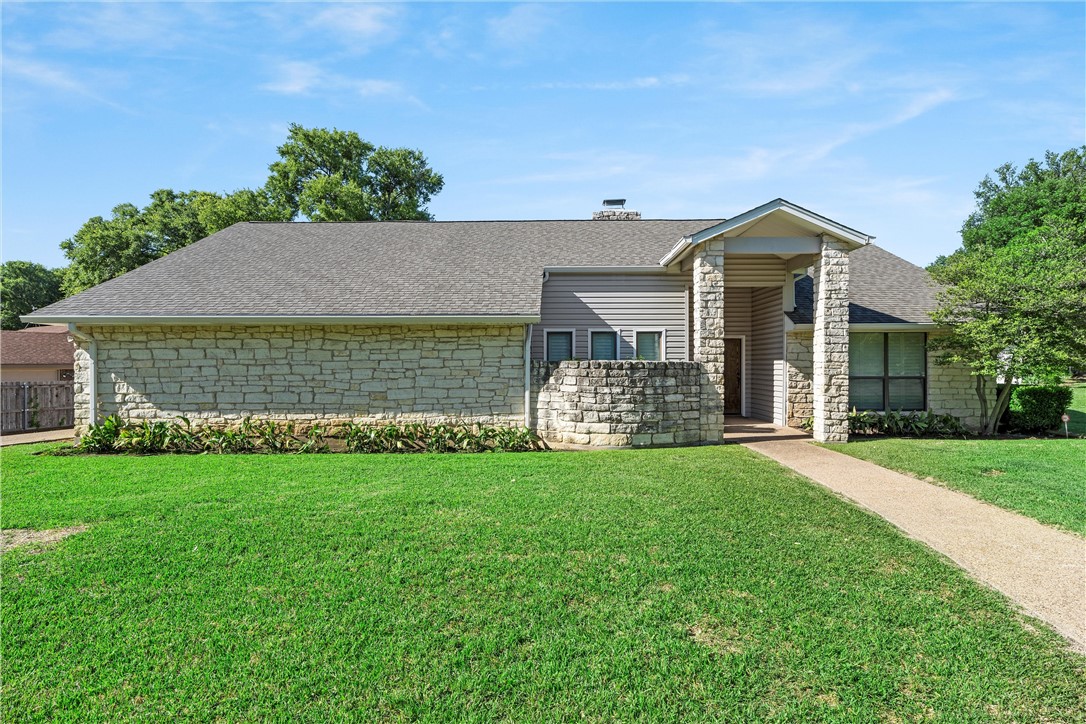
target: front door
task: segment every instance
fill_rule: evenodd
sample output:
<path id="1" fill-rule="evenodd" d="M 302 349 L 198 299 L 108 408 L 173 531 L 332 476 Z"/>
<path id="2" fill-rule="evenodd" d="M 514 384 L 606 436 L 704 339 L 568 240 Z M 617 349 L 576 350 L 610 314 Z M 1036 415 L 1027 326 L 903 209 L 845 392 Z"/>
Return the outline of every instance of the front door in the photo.
<path id="1" fill-rule="evenodd" d="M 743 361 L 742 340 L 735 338 L 724 339 L 725 348 L 724 363 L 725 370 L 724 389 L 724 415 L 740 415 L 742 411 L 742 375 Z"/>

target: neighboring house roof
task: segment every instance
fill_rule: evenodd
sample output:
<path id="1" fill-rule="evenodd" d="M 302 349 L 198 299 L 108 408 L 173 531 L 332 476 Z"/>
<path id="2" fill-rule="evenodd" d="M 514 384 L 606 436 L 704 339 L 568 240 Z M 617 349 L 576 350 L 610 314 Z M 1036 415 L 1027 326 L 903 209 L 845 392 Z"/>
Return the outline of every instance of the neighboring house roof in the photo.
<path id="1" fill-rule="evenodd" d="M 235 225 L 126 274 L 35 312 L 33 317 L 80 318 L 105 315 L 172 316 L 274 315 L 293 316 L 539 316 L 543 268 L 559 266 L 658 266 L 659 259 L 681 237 L 719 222 L 712 220 L 418 222 L 274 223 L 244 222 Z"/>
<path id="2" fill-rule="evenodd" d="M 939 289 L 926 270 L 900 258 L 880 247 L 871 244 L 857 249 L 849 254 L 849 324 L 932 324 L 929 312 L 937 307 L 936 296 Z M 795 310 L 787 314 L 795 324 L 813 324 L 812 302 L 813 280 L 809 275 L 796 280 Z"/>
<path id="3" fill-rule="evenodd" d="M 74 367 L 74 345 L 68 340 L 66 327 L 39 327 L 22 330 L 0 332 L 0 365 L 41 365 Z"/>

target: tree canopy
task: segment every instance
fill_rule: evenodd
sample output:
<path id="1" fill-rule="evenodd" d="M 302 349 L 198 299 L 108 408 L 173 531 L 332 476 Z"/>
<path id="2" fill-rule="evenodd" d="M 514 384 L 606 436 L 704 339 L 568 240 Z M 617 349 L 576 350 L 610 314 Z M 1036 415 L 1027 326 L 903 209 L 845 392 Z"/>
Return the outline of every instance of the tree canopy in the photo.
<path id="1" fill-rule="evenodd" d="M 240 221 L 288 221 L 303 217 L 312 221 L 423 220 L 432 218 L 425 206 L 443 186 L 443 177 L 432 170 L 422 152 L 413 149 L 376 147 L 354 132 L 303 127 L 292 123 L 287 141 L 278 148 L 279 160 L 269 165 L 269 176 L 264 186 L 222 194 L 204 191 L 160 189 L 151 194 L 151 202 L 142 209 L 128 202 L 114 207 L 111 218 L 93 217 L 61 245 L 70 263 L 64 274 L 63 291 L 71 295 L 120 275 Z"/>
<path id="2" fill-rule="evenodd" d="M 19 320 L 20 316 L 41 308 L 61 299 L 64 295 L 61 288 L 61 273 L 34 262 L 13 260 L 0 264 L 0 328 L 7 330 L 22 329 L 25 325 Z"/>
<path id="3" fill-rule="evenodd" d="M 997 169 L 997 181 L 987 176 L 976 190 L 977 208 L 962 227 L 962 247 L 949 256 L 939 258 L 929 269 L 936 280 L 947 287 L 939 295 L 940 304 L 932 319 L 950 330 L 949 334 L 932 337 L 931 346 L 941 352 L 937 361 L 965 363 L 977 378 L 977 392 L 985 417 L 985 432 L 992 433 L 1010 398 L 1011 384 L 1005 384 L 997 398 L 988 401 L 986 392 L 994 380 L 1010 381 L 1022 378 L 1055 379 L 1086 361 L 1086 146 L 1059 155 L 1049 152 L 1043 164 L 1031 161 L 1020 171 L 1008 164 Z"/>
<path id="4" fill-rule="evenodd" d="M 375 147 L 354 132 L 318 128 L 308 129 L 292 123 L 287 142 L 278 148 L 279 160 L 269 166 L 271 174 L 265 187 L 278 208 L 290 213 L 290 219 L 301 215 L 312 221 L 403 220 L 428 220 L 432 218 L 425 206 L 443 188 L 443 176 L 433 172 L 421 151 L 404 148 Z"/>

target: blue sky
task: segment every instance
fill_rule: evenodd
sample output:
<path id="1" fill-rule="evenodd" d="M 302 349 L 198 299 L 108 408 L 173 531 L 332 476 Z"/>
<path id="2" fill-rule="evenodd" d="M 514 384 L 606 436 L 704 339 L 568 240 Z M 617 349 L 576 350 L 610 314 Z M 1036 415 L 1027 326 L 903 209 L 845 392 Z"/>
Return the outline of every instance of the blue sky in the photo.
<path id="1" fill-rule="evenodd" d="M 1086 138 L 1086 19 L 1083 4 L 860 4 L 259 4 L 255 3 L 3 4 L 3 258 L 64 264 L 58 245 L 93 215 L 107 215 L 118 202 L 145 204 L 156 187 L 225 191 L 261 185 L 289 123 L 354 130 L 378 145 L 419 147 L 447 182 L 430 207 L 438 219 L 588 218 L 604 197 L 622 197 L 649 218 L 728 217 L 780 196 L 877 237 L 879 244 L 920 265 L 954 249 L 978 181 L 997 166 L 1080 145 Z"/>

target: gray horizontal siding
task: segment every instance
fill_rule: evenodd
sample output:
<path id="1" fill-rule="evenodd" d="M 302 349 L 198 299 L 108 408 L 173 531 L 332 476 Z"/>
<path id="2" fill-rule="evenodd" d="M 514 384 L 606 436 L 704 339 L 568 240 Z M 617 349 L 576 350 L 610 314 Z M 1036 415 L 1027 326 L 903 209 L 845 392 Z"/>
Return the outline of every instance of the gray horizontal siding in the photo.
<path id="1" fill-rule="evenodd" d="M 782 288 L 754 289 L 751 294 L 751 324 L 753 329 L 750 354 L 750 416 L 764 420 L 773 420 L 780 401 L 780 394 L 783 353 L 784 315 L 782 309 Z"/>
<path id="2" fill-rule="evenodd" d="M 781 259 L 773 255 L 755 256 L 743 256 L 727 255 L 724 262 L 725 287 L 775 287 L 780 285 L 784 279 L 786 263 Z"/>
<path id="3" fill-rule="evenodd" d="M 686 288 L 690 283 L 689 276 L 674 274 L 574 274 L 552 273 L 543 287 L 541 303 L 541 321 L 533 328 L 532 357 L 540 360 L 543 356 L 543 330 L 576 329 L 574 355 L 585 360 L 589 357 L 589 330 L 610 329 L 621 330 L 621 359 L 634 358 L 635 334 L 637 330 L 665 330 L 666 360 L 685 360 L 687 356 L 687 325 Z"/>

